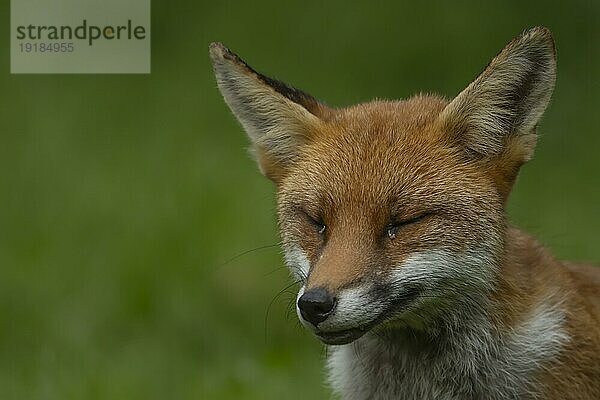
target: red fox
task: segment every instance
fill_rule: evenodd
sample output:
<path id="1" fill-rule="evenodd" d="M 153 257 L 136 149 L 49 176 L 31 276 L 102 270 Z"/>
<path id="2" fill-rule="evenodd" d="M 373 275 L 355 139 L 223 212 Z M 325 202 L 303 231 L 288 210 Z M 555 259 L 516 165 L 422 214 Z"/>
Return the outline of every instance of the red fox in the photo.
<path id="1" fill-rule="evenodd" d="M 508 224 L 505 208 L 512 186 L 522 165 L 532 158 L 536 141 L 536 127 L 550 99 L 555 83 L 555 46 L 550 30 L 536 26 L 513 39 L 471 84 L 451 100 L 433 95 L 419 95 L 400 101 L 378 100 L 341 109 L 331 108 L 306 93 L 258 73 L 219 42 L 209 46 L 218 86 L 225 100 L 249 136 L 261 172 L 276 184 L 280 230 L 286 263 L 301 284 L 296 306 L 300 322 L 326 344 L 331 345 L 328 357 L 329 380 L 334 390 L 346 399 L 600 399 L 600 268 L 557 261 L 532 238 Z"/>

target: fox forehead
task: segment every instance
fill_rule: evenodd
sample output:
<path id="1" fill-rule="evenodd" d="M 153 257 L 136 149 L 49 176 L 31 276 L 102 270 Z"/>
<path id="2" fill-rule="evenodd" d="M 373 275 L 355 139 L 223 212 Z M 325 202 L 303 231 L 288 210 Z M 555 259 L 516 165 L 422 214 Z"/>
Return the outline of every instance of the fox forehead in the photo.
<path id="1" fill-rule="evenodd" d="M 349 206 L 354 204 L 359 212 L 367 212 L 369 208 L 385 208 L 387 214 L 418 213 L 424 207 L 433 206 L 447 198 L 439 194 L 450 192 L 454 189 L 464 195 L 471 181 L 482 187 L 481 172 L 472 166 L 462 162 L 460 150 L 455 148 L 446 140 L 444 131 L 436 125 L 436 118 L 447 103 L 445 99 L 434 96 L 417 96 L 404 101 L 375 101 L 335 111 L 316 131 L 309 134 L 312 139 L 298 150 L 297 159 L 280 187 L 279 194 L 283 202 L 292 202 L 301 207 L 321 207 L 321 210 L 306 210 L 315 214 L 322 214 L 328 208 L 339 209 L 342 205 Z"/>
<path id="2" fill-rule="evenodd" d="M 308 143 L 324 144 L 333 145 L 340 148 L 347 147 L 355 147 L 359 150 L 374 149 L 406 150 L 416 145 L 428 143 L 433 144 L 442 139 L 440 130 L 436 128 L 434 123 L 437 117 L 447 103 L 442 97 L 421 95 L 400 101 L 391 101 L 377 100 L 331 111 L 321 124 L 316 127 L 317 132 L 312 135 Z"/>

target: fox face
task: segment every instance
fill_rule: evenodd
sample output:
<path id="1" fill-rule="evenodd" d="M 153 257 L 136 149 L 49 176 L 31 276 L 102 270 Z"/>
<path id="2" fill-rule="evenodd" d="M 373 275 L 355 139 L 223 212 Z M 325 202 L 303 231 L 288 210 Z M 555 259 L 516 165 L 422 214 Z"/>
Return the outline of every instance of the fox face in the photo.
<path id="1" fill-rule="evenodd" d="M 307 146 L 296 162 L 297 167 L 282 180 L 278 198 L 279 219 L 287 263 L 303 284 L 298 299 L 299 318 L 327 343 L 338 344 L 354 339 L 374 326 L 404 314 L 404 322 L 426 323 L 415 319 L 417 313 L 425 317 L 424 308 L 431 308 L 433 320 L 443 309 L 440 301 L 450 304 L 457 293 L 467 290 L 484 290 L 492 278 L 502 221 L 503 198 L 490 178 L 473 164 L 469 166 L 459 148 L 445 147 L 431 116 L 438 114 L 444 102 L 423 98 L 417 98 L 405 103 L 376 103 L 363 106 L 337 118 L 334 131 L 320 134 L 320 139 Z"/>
<path id="2" fill-rule="evenodd" d="M 260 74 L 220 44 L 212 44 L 210 50 L 217 81 L 224 98 L 248 134 L 261 171 L 277 185 L 278 217 L 286 263 L 301 286 L 296 300 L 299 320 L 327 344 L 347 344 L 372 331 L 385 335 L 389 326 L 435 331 L 440 324 L 457 323 L 457 311 L 480 307 L 494 289 L 505 238 L 505 204 L 520 167 L 532 157 L 536 138 L 536 126 L 549 101 L 555 82 L 555 55 L 552 37 L 546 28 L 533 28 L 510 42 L 472 83 L 452 100 L 432 95 L 421 95 L 399 101 L 375 101 L 341 109 L 330 108 L 306 93 Z"/>

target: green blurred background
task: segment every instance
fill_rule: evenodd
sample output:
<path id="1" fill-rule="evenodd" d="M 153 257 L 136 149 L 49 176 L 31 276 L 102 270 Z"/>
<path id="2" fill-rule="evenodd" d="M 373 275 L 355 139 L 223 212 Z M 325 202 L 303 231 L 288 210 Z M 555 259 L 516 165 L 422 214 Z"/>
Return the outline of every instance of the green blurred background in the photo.
<path id="1" fill-rule="evenodd" d="M 557 43 L 559 72 L 554 98 L 541 126 L 536 159 L 523 170 L 509 206 L 511 219 L 540 238 L 559 257 L 599 262 L 600 144 L 600 5 L 599 1 L 409 2 L 222 2 L 152 1 L 152 73 L 148 75 L 9 75 L 9 1 L 1 5 L 4 40 L 0 53 L 0 315 L 0 399 L 330 399 L 323 372 L 324 348 L 298 325 L 292 307 L 294 287 L 275 296 L 290 283 L 278 249 L 272 185 L 260 175 L 246 151 L 247 139 L 218 94 L 207 55 L 209 41 L 222 41 L 259 70 L 301 88 L 337 107 L 376 98 L 401 98 L 425 90 L 452 96 L 462 89 L 511 38 L 527 27 L 542 24 L 552 29 Z"/>

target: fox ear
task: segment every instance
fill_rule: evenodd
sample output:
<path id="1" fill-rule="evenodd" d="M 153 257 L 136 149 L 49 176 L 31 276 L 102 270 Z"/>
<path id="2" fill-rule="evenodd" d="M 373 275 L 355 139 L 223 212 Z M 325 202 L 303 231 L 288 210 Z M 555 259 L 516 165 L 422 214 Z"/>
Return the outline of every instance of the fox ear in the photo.
<path id="1" fill-rule="evenodd" d="M 308 94 L 265 76 L 255 71 L 240 58 L 220 43 L 211 43 L 210 54 L 219 88 L 226 102 L 247 133 L 252 143 L 252 147 L 262 173 L 277 183 L 285 174 L 287 169 L 297 156 L 298 148 L 309 141 L 321 121 L 321 117 L 329 110 Z"/>
<path id="2" fill-rule="evenodd" d="M 518 159 L 513 160 L 519 165 L 529 160 L 533 155 L 536 139 L 536 126 L 549 102 L 554 87 L 556 67 L 554 42 L 550 31 L 543 27 L 536 27 L 526 31 L 511 41 L 490 63 L 487 67 L 474 81 L 446 106 L 439 116 L 445 131 L 458 140 L 471 157 L 479 157 L 502 156 L 506 151 Z"/>

